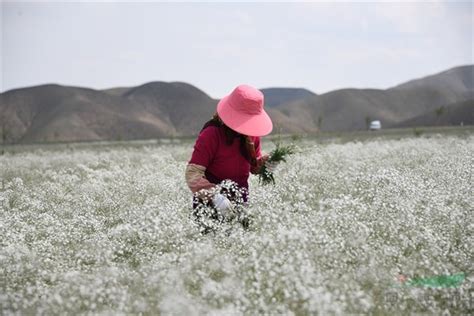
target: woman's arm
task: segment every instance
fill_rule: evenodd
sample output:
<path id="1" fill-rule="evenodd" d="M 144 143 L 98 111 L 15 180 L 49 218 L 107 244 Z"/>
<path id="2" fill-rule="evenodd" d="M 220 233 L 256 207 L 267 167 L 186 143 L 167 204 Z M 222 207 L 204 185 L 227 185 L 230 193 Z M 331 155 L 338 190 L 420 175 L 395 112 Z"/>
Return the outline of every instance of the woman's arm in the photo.
<path id="1" fill-rule="evenodd" d="M 261 149 L 260 141 L 260 137 L 255 137 L 254 140 L 255 151 L 257 162 L 255 166 L 252 166 L 250 172 L 253 174 L 257 174 L 259 173 L 261 168 L 265 163 L 268 159 L 269 156 L 266 154 L 262 154 Z"/>
<path id="2" fill-rule="evenodd" d="M 208 181 L 205 176 L 205 172 L 206 168 L 203 166 L 191 163 L 189 163 L 186 168 L 185 174 L 186 182 L 191 191 L 196 194 L 196 193 L 202 190 L 206 190 L 207 192 L 203 191 L 200 193 L 198 193 L 198 198 L 200 194 L 203 197 L 209 195 L 205 193 L 211 192 L 216 185 Z"/>
<path id="3" fill-rule="evenodd" d="M 185 171 L 185 176 L 186 182 L 191 191 L 200 198 L 205 198 L 211 196 L 214 190 L 215 185 L 206 179 L 205 174 L 206 169 L 212 162 L 218 147 L 218 128 L 210 126 L 206 128 L 201 132 L 196 141 L 194 146 L 194 150 Z"/>

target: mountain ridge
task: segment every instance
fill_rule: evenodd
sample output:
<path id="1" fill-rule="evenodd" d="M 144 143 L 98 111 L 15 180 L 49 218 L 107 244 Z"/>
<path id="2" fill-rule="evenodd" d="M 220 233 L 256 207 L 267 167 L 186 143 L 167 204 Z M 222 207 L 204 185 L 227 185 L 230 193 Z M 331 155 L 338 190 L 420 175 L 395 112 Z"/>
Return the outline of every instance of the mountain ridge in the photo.
<path id="1" fill-rule="evenodd" d="M 186 82 L 151 81 L 134 87 L 120 87 L 98 90 L 86 87 L 76 87 L 49 83 L 30 87 L 13 89 L 0 94 L 0 133 L 2 142 L 27 142 L 135 139 L 196 135 L 202 126 L 214 114 L 218 100 L 212 98 L 204 91 Z M 382 120 L 383 127 L 397 125 L 425 114 L 424 124 L 432 118 L 428 113 L 474 98 L 474 64 L 452 68 L 439 73 L 408 81 L 388 89 L 364 89 L 346 88 L 318 94 L 303 88 L 270 87 L 261 89 L 265 96 L 266 109 L 274 122 L 274 132 L 293 133 L 314 133 L 320 130 L 331 131 L 366 130 L 368 120 Z M 469 114 L 472 103 L 461 110 Z"/>

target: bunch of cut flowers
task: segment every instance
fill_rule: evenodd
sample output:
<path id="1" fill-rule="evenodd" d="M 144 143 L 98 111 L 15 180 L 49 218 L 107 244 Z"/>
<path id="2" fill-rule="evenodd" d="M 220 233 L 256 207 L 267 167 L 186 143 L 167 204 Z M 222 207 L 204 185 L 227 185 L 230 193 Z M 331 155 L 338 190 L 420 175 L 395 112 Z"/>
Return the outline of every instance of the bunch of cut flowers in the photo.
<path id="1" fill-rule="evenodd" d="M 276 148 L 272 151 L 271 151 L 268 158 L 261 168 L 258 174 L 259 178 L 259 181 L 262 185 L 275 184 L 274 171 L 275 167 L 281 162 L 286 162 L 288 156 L 295 153 L 295 145 L 289 145 L 285 146 L 280 143 L 282 142 L 276 142 Z"/>

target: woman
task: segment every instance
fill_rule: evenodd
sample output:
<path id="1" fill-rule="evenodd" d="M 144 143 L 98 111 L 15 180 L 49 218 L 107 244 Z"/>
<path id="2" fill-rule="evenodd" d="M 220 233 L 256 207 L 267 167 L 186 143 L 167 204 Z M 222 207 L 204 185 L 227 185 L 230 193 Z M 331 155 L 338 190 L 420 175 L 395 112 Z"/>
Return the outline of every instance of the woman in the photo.
<path id="1" fill-rule="evenodd" d="M 272 130 L 272 121 L 264 109 L 264 96 L 259 90 L 247 85 L 240 85 L 233 90 L 231 94 L 220 100 L 217 106 L 217 112 L 212 119 L 205 124 L 195 143 L 193 153 L 186 169 L 186 181 L 188 186 L 194 194 L 193 208 L 198 211 L 203 206 L 210 206 L 212 211 L 211 217 L 215 219 L 232 219 L 236 214 L 236 206 L 247 202 L 248 190 L 248 178 L 250 173 L 257 173 L 268 158 L 268 155 L 261 155 L 260 137 L 269 134 Z M 226 186 L 230 181 L 236 185 L 232 189 Z M 196 211 L 195 216 L 200 216 Z"/>

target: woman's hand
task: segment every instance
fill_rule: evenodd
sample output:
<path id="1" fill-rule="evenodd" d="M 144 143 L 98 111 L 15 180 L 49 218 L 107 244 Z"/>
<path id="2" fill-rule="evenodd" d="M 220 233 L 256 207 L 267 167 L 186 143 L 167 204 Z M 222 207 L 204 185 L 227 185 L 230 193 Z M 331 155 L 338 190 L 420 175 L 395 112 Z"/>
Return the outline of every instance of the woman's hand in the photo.
<path id="1" fill-rule="evenodd" d="M 262 155 L 260 159 L 262 163 L 266 163 L 268 161 L 269 157 L 269 155 L 267 154 L 263 154 L 265 155 Z"/>
<path id="2" fill-rule="evenodd" d="M 258 174 L 263 166 L 264 166 L 269 158 L 269 156 L 268 154 L 264 154 L 260 158 L 259 157 L 256 165 L 251 167 L 251 170 L 250 170 L 252 174 Z"/>
<path id="3" fill-rule="evenodd" d="M 266 154 L 262 156 L 262 161 L 265 166 L 266 170 L 272 173 L 276 170 L 279 164 L 279 162 L 278 161 L 274 161 L 270 162 L 269 159 L 270 158 L 268 154 Z"/>
<path id="4" fill-rule="evenodd" d="M 219 193 L 215 194 L 212 200 L 213 204 L 216 209 L 221 215 L 225 216 L 229 215 L 232 211 L 233 210 L 233 206 L 230 200 L 225 196 L 222 194 Z"/>
<path id="5" fill-rule="evenodd" d="M 271 162 L 267 161 L 265 163 L 266 170 L 272 173 L 274 173 L 277 168 L 279 164 L 279 162 L 275 161 Z"/>

